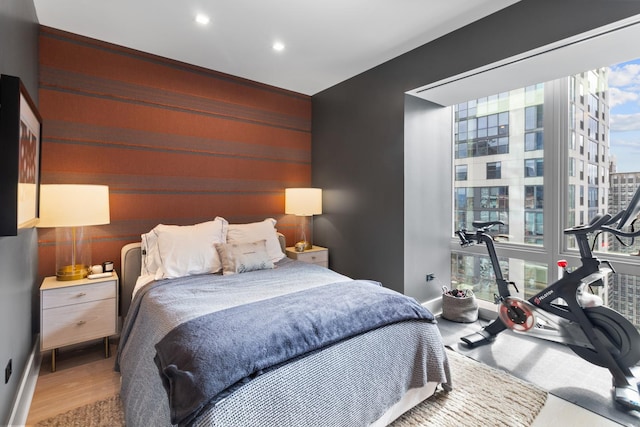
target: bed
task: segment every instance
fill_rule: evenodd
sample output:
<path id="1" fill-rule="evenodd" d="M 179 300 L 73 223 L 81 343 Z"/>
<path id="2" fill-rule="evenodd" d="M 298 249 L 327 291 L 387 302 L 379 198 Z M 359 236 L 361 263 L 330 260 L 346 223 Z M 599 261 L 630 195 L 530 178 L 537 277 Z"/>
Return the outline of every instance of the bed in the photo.
<path id="1" fill-rule="evenodd" d="M 127 426 L 168 425 L 219 426 L 384 426 L 438 390 L 451 388 L 449 363 L 433 316 L 414 301 L 369 281 L 352 279 L 323 267 L 284 258 L 284 237 L 275 230 L 275 219 L 263 222 L 244 225 L 223 224 L 224 232 L 216 234 L 221 274 L 186 274 L 181 271 L 159 277 L 146 269 L 153 251 L 142 234 L 142 241 L 124 246 L 121 259 L 121 314 L 124 318 L 115 366 L 121 374 L 121 395 Z M 192 238 L 187 250 L 183 245 L 190 239 L 182 237 L 165 259 L 185 251 L 202 252 L 191 248 L 212 237 L 198 230 L 191 230 Z"/>

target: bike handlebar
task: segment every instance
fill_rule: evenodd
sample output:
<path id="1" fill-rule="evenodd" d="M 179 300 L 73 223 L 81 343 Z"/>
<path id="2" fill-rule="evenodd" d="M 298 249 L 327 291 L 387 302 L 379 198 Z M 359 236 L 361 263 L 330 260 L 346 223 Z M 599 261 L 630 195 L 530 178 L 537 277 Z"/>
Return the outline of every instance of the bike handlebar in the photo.
<path id="1" fill-rule="evenodd" d="M 614 216 L 610 214 L 605 214 L 603 215 L 596 215 L 589 224 L 577 226 L 564 230 L 564 234 L 587 234 L 599 231 L 611 233 L 617 236 L 629 238 L 632 238 L 640 236 L 640 230 L 628 232 L 619 229 L 615 227 L 621 216 L 621 213 Z"/>
<path id="2" fill-rule="evenodd" d="M 598 231 L 607 232 L 625 238 L 634 238 L 640 236 L 640 230 L 628 232 L 619 229 L 615 227 L 621 216 L 620 214 L 613 216 L 610 214 L 597 215 L 591 220 L 589 224 L 578 225 L 564 230 L 564 233 L 568 235 L 586 235 Z M 482 240 L 481 235 L 485 234 L 490 237 L 485 231 L 494 225 L 504 225 L 504 221 L 473 221 L 472 226 L 476 229 L 473 233 L 463 229 L 456 231 L 456 233 L 460 239 L 462 247 L 472 245 L 475 239 L 479 244 Z"/>
<path id="3" fill-rule="evenodd" d="M 591 233 L 600 229 L 611 220 L 612 216 L 609 214 L 602 215 L 597 215 L 591 220 L 589 224 L 585 224 L 572 227 L 573 228 L 565 229 L 564 232 L 566 234 L 587 234 Z"/>
<path id="4" fill-rule="evenodd" d="M 640 235 L 640 230 L 639 230 L 632 232 L 625 232 L 616 228 L 615 228 L 608 226 L 604 226 L 599 229 L 601 230 L 618 236 L 628 238 L 632 238 L 639 237 Z"/>

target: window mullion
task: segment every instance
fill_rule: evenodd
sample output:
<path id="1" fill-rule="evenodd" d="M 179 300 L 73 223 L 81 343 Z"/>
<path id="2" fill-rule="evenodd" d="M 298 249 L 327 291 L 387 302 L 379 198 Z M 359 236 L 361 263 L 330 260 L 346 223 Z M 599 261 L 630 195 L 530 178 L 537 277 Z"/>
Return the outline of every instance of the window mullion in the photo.
<path id="1" fill-rule="evenodd" d="M 568 199 L 568 157 L 569 131 L 570 127 L 568 94 L 569 78 L 563 78 L 545 83 L 545 127 L 545 144 L 544 155 L 545 161 L 544 178 L 545 184 L 544 219 L 545 226 L 544 243 L 547 254 L 547 263 L 549 267 L 548 278 L 550 282 L 558 279 L 555 265 L 565 251 L 565 241 L 563 232 L 567 215 L 567 204 L 563 202 Z"/>

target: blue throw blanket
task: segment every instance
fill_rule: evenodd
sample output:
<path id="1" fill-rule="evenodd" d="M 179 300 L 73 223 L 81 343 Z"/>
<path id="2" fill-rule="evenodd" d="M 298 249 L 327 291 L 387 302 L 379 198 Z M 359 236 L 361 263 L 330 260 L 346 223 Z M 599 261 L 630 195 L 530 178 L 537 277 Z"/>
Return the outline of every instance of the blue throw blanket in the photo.
<path id="1" fill-rule="evenodd" d="M 155 359 L 169 397 L 171 423 L 185 425 L 193 422 L 199 413 L 254 377 L 293 359 L 362 333 L 393 323 L 408 320 L 434 321 L 433 315 L 413 299 L 368 281 L 350 281 L 322 286 L 211 313 L 185 322 L 168 333 L 156 346 L 157 353 Z"/>

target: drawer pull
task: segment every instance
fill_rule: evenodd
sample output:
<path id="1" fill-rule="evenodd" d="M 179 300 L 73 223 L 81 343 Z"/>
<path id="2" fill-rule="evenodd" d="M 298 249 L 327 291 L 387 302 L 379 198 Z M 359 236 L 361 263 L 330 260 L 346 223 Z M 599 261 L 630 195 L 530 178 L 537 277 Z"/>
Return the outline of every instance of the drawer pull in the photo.
<path id="1" fill-rule="evenodd" d="M 314 256 L 312 256 L 311 259 L 314 260 L 317 258 Z"/>
<path id="2" fill-rule="evenodd" d="M 86 296 L 86 293 L 84 292 L 82 292 L 78 294 L 77 297 L 81 297 Z"/>
<path id="3" fill-rule="evenodd" d="M 81 326 L 85 324 L 87 322 L 83 320 L 81 320 L 77 322 L 77 326 Z"/>

